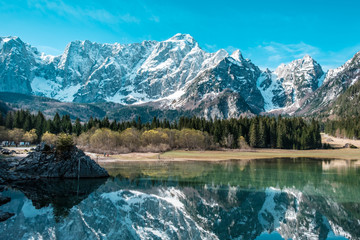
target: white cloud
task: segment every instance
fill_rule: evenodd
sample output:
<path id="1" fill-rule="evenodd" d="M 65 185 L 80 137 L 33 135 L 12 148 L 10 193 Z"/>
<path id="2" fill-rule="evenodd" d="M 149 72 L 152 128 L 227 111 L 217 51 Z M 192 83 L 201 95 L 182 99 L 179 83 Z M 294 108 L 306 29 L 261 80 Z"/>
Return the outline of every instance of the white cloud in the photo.
<path id="1" fill-rule="evenodd" d="M 270 54 L 279 55 L 286 57 L 300 58 L 307 54 L 312 56 L 315 55 L 319 54 L 319 49 L 315 47 L 308 44 L 302 42 L 295 44 L 284 44 L 275 42 L 271 42 L 269 43 L 265 43 L 262 45 L 257 46 L 260 50 L 264 50 Z"/>
<path id="2" fill-rule="evenodd" d="M 245 55 L 251 57 L 252 61 L 256 64 L 263 68 L 267 68 L 274 69 L 283 63 L 285 64 L 290 62 L 296 59 L 302 58 L 306 55 L 309 55 L 316 59 L 316 57 L 320 55 L 320 51 L 317 47 L 307 44 L 303 42 L 292 44 L 286 44 L 275 42 L 265 42 L 255 47 L 249 48 L 243 51 Z"/>
<path id="3" fill-rule="evenodd" d="M 205 48 L 204 46 L 204 50 L 208 51 L 209 52 L 214 52 L 218 50 L 217 45 L 215 44 L 204 44 Z"/>
<path id="4" fill-rule="evenodd" d="M 160 17 L 154 15 L 150 17 L 149 20 L 153 22 L 159 23 L 160 21 Z"/>
<path id="5" fill-rule="evenodd" d="M 57 56 L 62 54 L 64 52 L 60 50 L 52 47 L 50 46 L 36 46 L 37 48 L 40 52 L 44 52 L 46 54 Z"/>
<path id="6" fill-rule="evenodd" d="M 129 14 L 114 14 L 104 9 L 94 8 L 88 8 L 81 6 L 72 6 L 61 1 L 35 0 L 29 0 L 28 3 L 29 7 L 35 8 L 45 13 L 48 13 L 48 11 L 52 11 L 61 16 L 73 17 L 80 20 L 89 19 L 104 23 L 117 23 L 121 22 L 132 23 L 139 23 L 140 21 L 139 19 Z"/>
<path id="7" fill-rule="evenodd" d="M 317 47 L 303 42 L 292 44 L 286 44 L 275 42 L 270 42 L 268 43 L 263 43 L 255 47 L 249 48 L 243 51 L 245 55 L 251 58 L 253 62 L 262 68 L 262 69 L 267 68 L 274 69 L 283 63 L 286 64 L 296 59 L 302 58 L 306 55 L 309 55 L 321 65 L 324 71 L 331 69 L 336 68 L 344 64 L 347 60 L 351 59 L 356 52 L 360 50 L 360 44 L 348 48 L 342 49 L 338 51 L 324 51 Z"/>

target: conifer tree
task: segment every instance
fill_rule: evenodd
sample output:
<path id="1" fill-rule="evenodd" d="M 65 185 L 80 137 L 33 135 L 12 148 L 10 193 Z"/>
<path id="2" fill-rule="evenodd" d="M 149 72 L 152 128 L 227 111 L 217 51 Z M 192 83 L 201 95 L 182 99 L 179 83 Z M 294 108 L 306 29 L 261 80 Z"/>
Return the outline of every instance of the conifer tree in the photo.
<path id="1" fill-rule="evenodd" d="M 12 112 L 8 112 L 6 116 L 5 123 L 5 127 L 8 129 L 13 129 L 13 116 Z"/>
<path id="2" fill-rule="evenodd" d="M 4 126 L 5 122 L 4 118 L 2 113 L 0 111 L 0 126 Z"/>
<path id="3" fill-rule="evenodd" d="M 261 118 L 260 118 L 258 130 L 258 147 L 263 148 L 267 147 L 266 146 L 266 139 L 267 137 L 265 128 L 265 124 Z"/>
<path id="4" fill-rule="evenodd" d="M 277 133 L 276 131 L 277 138 L 276 147 L 282 149 L 280 148 L 284 148 L 284 142 L 285 136 L 286 126 L 283 120 L 279 117 L 277 125 Z"/>
<path id="5" fill-rule="evenodd" d="M 78 136 L 81 134 L 82 130 L 82 126 L 80 122 L 80 119 L 78 118 L 77 117 L 75 122 L 74 129 L 74 133 Z"/>
<path id="6" fill-rule="evenodd" d="M 249 135 L 249 145 L 252 147 L 258 147 L 259 132 L 257 119 L 255 118 L 252 122 L 250 126 Z"/>
<path id="7" fill-rule="evenodd" d="M 22 127 L 24 131 L 29 131 L 33 128 L 32 124 L 31 115 L 26 115 L 25 120 L 23 127 Z"/>
<path id="8" fill-rule="evenodd" d="M 61 132 L 67 133 L 70 134 L 72 133 L 72 125 L 71 120 L 69 115 L 63 115 L 62 119 L 61 120 Z"/>
<path id="9" fill-rule="evenodd" d="M 56 113 L 53 119 L 53 129 L 52 133 L 57 134 L 59 134 L 61 131 L 61 121 L 60 117 L 58 113 Z"/>

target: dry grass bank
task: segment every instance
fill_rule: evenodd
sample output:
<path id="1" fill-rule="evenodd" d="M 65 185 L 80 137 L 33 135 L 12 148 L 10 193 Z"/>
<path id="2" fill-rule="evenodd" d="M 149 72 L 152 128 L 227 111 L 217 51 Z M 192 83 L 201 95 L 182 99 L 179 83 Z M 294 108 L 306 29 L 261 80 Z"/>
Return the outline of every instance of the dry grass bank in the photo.
<path id="1" fill-rule="evenodd" d="M 295 158 L 299 157 L 320 158 L 356 160 L 360 160 L 360 149 L 348 149 L 342 148 L 346 143 L 350 143 L 360 148 L 360 140 L 356 140 L 342 139 L 329 136 L 325 134 L 322 134 L 322 143 L 329 143 L 332 147 L 339 148 L 337 149 L 299 150 L 273 149 L 255 149 L 247 151 L 234 150 L 218 151 L 191 151 L 179 150 L 169 151 L 161 154 L 157 153 L 132 153 L 112 155 L 105 157 L 101 154 L 86 153 L 89 155 L 100 163 L 108 163 L 132 161 L 185 161 L 189 160 L 202 161 L 219 161 L 233 159 L 254 159 L 277 158 Z"/>
<path id="2" fill-rule="evenodd" d="M 333 147 L 337 148 L 341 148 L 347 143 L 353 144 L 355 146 L 359 148 L 360 148 L 360 140 L 355 140 L 342 138 L 338 138 L 331 136 L 322 133 L 321 135 L 322 139 L 322 143 L 327 143 L 331 145 Z"/>
<path id="3" fill-rule="evenodd" d="M 166 152 L 161 154 L 155 153 L 133 153 L 113 155 L 106 157 L 102 155 L 87 153 L 89 155 L 100 163 L 108 163 L 134 161 L 186 161 L 190 160 L 201 161 L 219 161 L 233 159 L 254 159 L 277 158 L 296 158 L 300 157 L 319 158 L 339 159 L 356 160 L 360 160 L 360 149 L 340 149 L 318 150 L 294 150 L 272 149 L 258 149 L 253 151 L 190 151 L 178 150 Z"/>

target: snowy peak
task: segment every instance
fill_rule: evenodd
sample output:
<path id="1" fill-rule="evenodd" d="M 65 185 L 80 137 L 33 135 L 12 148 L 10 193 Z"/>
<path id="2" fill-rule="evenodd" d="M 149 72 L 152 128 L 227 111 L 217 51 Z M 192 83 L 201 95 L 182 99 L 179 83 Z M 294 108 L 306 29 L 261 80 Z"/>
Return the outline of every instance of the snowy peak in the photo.
<path id="1" fill-rule="evenodd" d="M 235 50 L 231 55 L 231 57 L 235 60 L 240 61 L 244 60 L 244 59 L 239 49 Z"/>
<path id="2" fill-rule="evenodd" d="M 0 37 L 0 41 L 2 44 L 14 42 L 21 43 L 23 43 L 21 39 L 19 37 L 15 36 L 10 36 L 6 37 Z"/>
<path id="3" fill-rule="evenodd" d="M 300 101 L 314 92 L 318 88 L 324 77 L 324 73 L 321 67 L 313 58 L 306 54 L 302 59 L 298 59 L 293 61 L 288 64 L 282 64 L 273 72 L 267 69 L 262 73 L 257 82 L 258 87 L 261 92 L 265 102 L 264 110 L 269 111 L 275 109 L 287 107 L 291 108 L 298 107 Z"/>
<path id="4" fill-rule="evenodd" d="M 113 44 L 92 42 L 88 40 L 69 42 L 62 55 L 52 56 L 39 53 L 37 49 L 23 42 L 17 37 L 0 37 L 0 91 L 39 95 L 64 101 L 85 103 L 104 102 L 113 102 L 130 105 L 137 104 L 154 104 L 160 108 L 186 109 L 212 117 L 236 117 L 245 112 L 258 113 L 275 109 L 299 108 L 308 97 L 321 89 L 333 89 L 329 94 L 319 94 L 324 100 L 336 98 L 342 91 L 356 82 L 360 77 L 360 52 L 338 69 L 331 70 L 325 75 L 320 65 L 309 55 L 286 64 L 281 64 L 274 72 L 267 69 L 262 71 L 248 59 L 244 59 L 239 49 L 230 54 L 223 49 L 210 53 L 203 50 L 191 35 L 179 33 L 164 41 L 144 41 L 140 43 L 124 44 L 115 43 Z"/>
<path id="5" fill-rule="evenodd" d="M 318 88 L 318 84 L 319 80 L 323 75 L 324 73 L 320 65 L 313 59 L 309 55 L 305 55 L 302 59 L 295 60 L 288 64 L 287 65 L 283 64 L 278 67 L 274 72 L 282 83 L 287 95 L 292 95 L 291 104 L 301 99 Z"/>
<path id="6" fill-rule="evenodd" d="M 191 43 L 196 43 L 195 39 L 189 34 L 186 34 L 178 33 L 176 34 L 172 37 L 165 41 L 185 41 Z"/>
<path id="7" fill-rule="evenodd" d="M 177 34 L 165 41 L 163 42 L 172 42 L 177 44 L 186 45 L 192 48 L 199 45 L 198 44 L 197 41 L 190 35 L 189 34 L 185 34 L 177 33 Z"/>
<path id="8" fill-rule="evenodd" d="M 298 75 L 302 73 L 307 74 L 306 76 L 309 77 L 312 73 L 321 71 L 322 73 L 322 69 L 321 67 L 313 58 L 308 55 L 306 55 L 301 59 L 299 59 L 295 60 L 288 64 L 282 64 L 273 72 L 276 74 L 280 77 L 286 77 L 286 75 L 293 74 L 293 75 L 297 74 Z M 313 79 L 312 76 L 311 79 Z"/>
<path id="9" fill-rule="evenodd" d="M 324 78 L 320 79 L 323 83 L 319 88 L 301 107 L 298 112 L 298 114 L 313 114 L 320 110 L 327 108 L 329 106 L 342 94 L 351 86 L 357 82 L 360 78 L 360 51 L 354 55 L 354 57 L 347 61 L 345 64 L 338 68 L 329 70 Z M 351 101 L 355 99 L 348 99 Z M 333 106 L 336 108 L 337 106 Z M 356 105 L 356 103 L 353 104 Z"/>

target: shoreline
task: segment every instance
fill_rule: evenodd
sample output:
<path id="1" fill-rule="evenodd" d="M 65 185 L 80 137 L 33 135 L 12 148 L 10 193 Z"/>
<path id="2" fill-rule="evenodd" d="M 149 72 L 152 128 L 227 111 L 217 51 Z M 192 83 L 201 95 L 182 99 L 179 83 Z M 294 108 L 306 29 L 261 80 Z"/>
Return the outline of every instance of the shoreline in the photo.
<path id="1" fill-rule="evenodd" d="M 109 157 L 105 157 L 101 154 L 91 153 L 85 153 L 87 154 L 100 164 L 107 164 L 121 162 L 151 162 L 188 161 L 204 161 L 211 162 L 233 160 L 250 160 L 276 158 L 300 158 L 302 157 L 307 158 L 330 159 L 355 160 L 360 160 L 360 140 L 355 140 L 338 138 L 322 133 L 321 135 L 323 143 L 327 143 L 337 149 L 325 149 L 303 150 L 281 149 L 273 149 L 267 148 L 261 149 L 241 150 L 237 149 L 217 150 L 194 151 L 178 150 L 174 150 L 163 153 L 141 153 L 137 152 L 122 154 L 110 155 Z M 350 143 L 358 147 L 358 149 L 342 148 L 346 143 Z"/>
<path id="2" fill-rule="evenodd" d="M 251 160 L 277 158 L 310 158 L 327 159 L 360 160 L 360 149 L 333 149 L 323 150 L 325 149 L 317 150 L 294 150 L 272 149 L 257 149 L 252 151 L 227 150 L 221 151 L 194 151 L 176 150 L 163 153 L 138 153 L 136 152 L 124 154 L 111 155 L 107 157 L 100 156 L 103 154 L 85 153 L 88 155 L 94 160 L 101 165 L 114 163 L 139 162 L 175 162 L 197 161 L 212 162 L 232 160 Z"/>
<path id="3" fill-rule="evenodd" d="M 237 149 L 213 150 L 193 150 L 189 151 L 185 150 L 173 150 L 162 153 L 148 152 L 134 152 L 123 154 L 117 154 L 106 156 L 97 153 L 85 152 L 85 154 L 92 158 L 96 162 L 101 165 L 105 164 L 127 162 L 149 162 L 192 161 L 204 161 L 211 162 L 233 160 L 251 160 L 277 158 L 307 158 L 330 159 L 355 160 L 360 160 L 360 140 L 355 140 L 338 138 L 322 133 L 322 142 L 327 143 L 337 149 L 323 149 L 303 150 L 281 149 L 277 149 L 263 148 L 243 150 Z M 8 149 L 17 151 L 19 154 L 4 156 L 5 158 L 20 159 L 27 156 L 27 151 L 31 148 L 8 148 Z M 339 148 L 345 145 L 345 143 L 350 143 L 358 147 L 357 149 L 345 148 Z"/>

